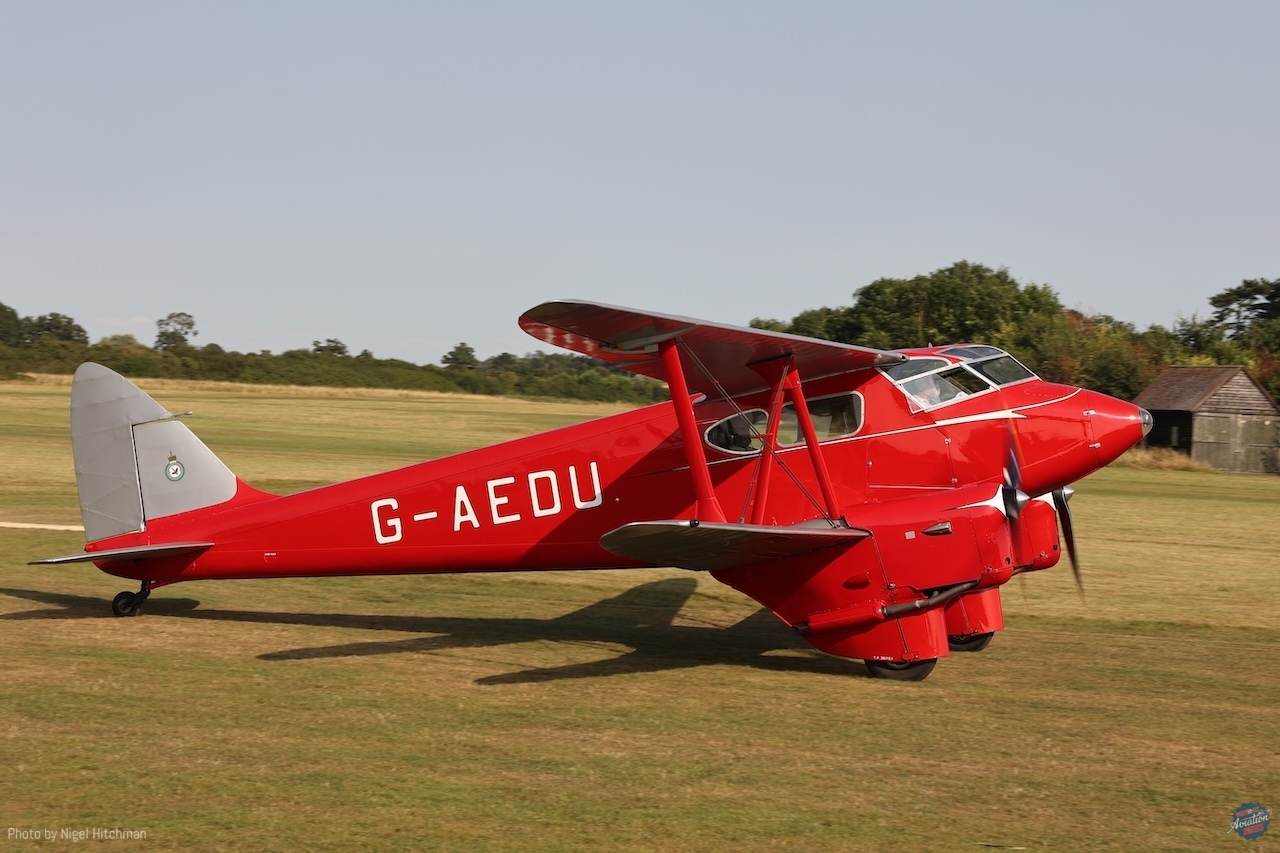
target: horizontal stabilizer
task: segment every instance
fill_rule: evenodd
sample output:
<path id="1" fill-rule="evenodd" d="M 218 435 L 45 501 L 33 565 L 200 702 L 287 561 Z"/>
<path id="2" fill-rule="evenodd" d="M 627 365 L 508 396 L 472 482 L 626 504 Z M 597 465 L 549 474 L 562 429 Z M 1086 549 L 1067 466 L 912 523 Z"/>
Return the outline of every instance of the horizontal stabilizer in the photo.
<path id="1" fill-rule="evenodd" d="M 710 522 L 665 520 L 632 523 L 611 531 L 600 540 L 602 547 L 615 554 L 655 565 L 670 566 L 694 570 L 720 570 L 787 558 L 842 545 L 848 545 L 871 535 L 869 530 L 846 527 L 786 527 Z"/>
<path id="2" fill-rule="evenodd" d="M 87 562 L 101 562 L 136 561 L 203 552 L 213 546 L 213 542 L 186 542 L 184 543 L 170 543 L 104 550 L 71 555 L 29 562 L 28 565 L 56 565 Z"/>

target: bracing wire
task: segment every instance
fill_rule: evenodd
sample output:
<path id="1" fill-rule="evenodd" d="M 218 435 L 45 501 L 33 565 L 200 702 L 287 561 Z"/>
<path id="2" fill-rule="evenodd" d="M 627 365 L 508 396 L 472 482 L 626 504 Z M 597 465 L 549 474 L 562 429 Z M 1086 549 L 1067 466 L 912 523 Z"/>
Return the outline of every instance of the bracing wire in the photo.
<path id="1" fill-rule="evenodd" d="M 737 415 L 741 416 L 746 423 L 754 438 L 760 440 L 762 451 L 770 454 L 780 468 L 790 479 L 808 501 L 833 528 L 838 526 L 825 507 L 803 483 L 798 476 L 785 461 L 777 449 L 764 440 L 764 436 L 745 416 L 745 412 L 721 384 L 691 348 L 682 347 L 683 352 L 688 355 L 700 371 L 710 382 L 720 397 L 728 401 Z M 740 524 L 745 518 L 746 498 L 739 516 Z M 681 340 L 677 338 L 677 345 L 682 344 Z"/>

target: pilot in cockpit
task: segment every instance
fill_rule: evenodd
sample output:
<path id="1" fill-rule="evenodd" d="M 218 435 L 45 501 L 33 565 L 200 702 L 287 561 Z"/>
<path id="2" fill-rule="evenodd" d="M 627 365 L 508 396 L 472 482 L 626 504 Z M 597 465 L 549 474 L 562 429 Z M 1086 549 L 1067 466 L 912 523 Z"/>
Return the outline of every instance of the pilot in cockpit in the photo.
<path id="1" fill-rule="evenodd" d="M 942 381 L 937 375 L 929 375 L 913 381 L 904 388 L 910 393 L 915 402 L 924 408 L 929 408 L 943 402 L 943 390 L 940 386 Z"/>
<path id="2" fill-rule="evenodd" d="M 730 419 L 726 424 L 729 434 L 729 449 L 736 451 L 750 451 L 755 449 L 752 442 L 754 438 L 749 421 L 745 417 L 739 416 Z"/>

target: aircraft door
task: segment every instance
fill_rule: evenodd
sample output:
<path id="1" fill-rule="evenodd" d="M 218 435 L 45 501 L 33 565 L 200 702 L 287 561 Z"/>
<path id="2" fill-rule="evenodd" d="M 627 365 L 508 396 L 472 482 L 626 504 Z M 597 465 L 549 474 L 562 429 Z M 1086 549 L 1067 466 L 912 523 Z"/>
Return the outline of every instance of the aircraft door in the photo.
<path id="1" fill-rule="evenodd" d="M 945 429 L 937 426 L 920 429 L 912 429 L 880 436 L 866 442 L 867 485 L 871 489 L 922 489 L 953 488 L 956 483 L 951 451 L 952 440 Z"/>
<path id="2" fill-rule="evenodd" d="M 868 441 L 853 441 L 834 446 L 827 455 L 828 463 L 833 477 L 841 493 L 847 500 L 851 497 L 864 495 L 867 489 L 869 469 L 868 462 Z"/>

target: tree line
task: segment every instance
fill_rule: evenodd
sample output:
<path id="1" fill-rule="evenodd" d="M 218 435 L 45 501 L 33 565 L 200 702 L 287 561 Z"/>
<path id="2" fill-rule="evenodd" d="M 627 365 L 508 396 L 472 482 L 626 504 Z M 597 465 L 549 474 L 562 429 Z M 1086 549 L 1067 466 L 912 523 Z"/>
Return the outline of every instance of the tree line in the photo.
<path id="1" fill-rule="evenodd" d="M 1209 297 L 1212 316 L 1180 318 L 1169 328 L 1153 325 L 1144 330 L 1105 314 L 1089 315 L 1064 307 L 1050 286 L 1018 283 L 1007 271 L 965 261 L 912 279 L 883 278 L 855 291 L 850 305 L 807 309 L 788 321 L 756 318 L 753 327 L 885 349 L 966 342 L 1001 346 L 1045 379 L 1090 388 L 1131 400 L 1168 365 L 1242 364 L 1276 397 L 1280 397 L 1280 280 L 1251 279 Z M 229 351 L 212 342 L 197 347 L 195 319 L 187 313 L 173 313 L 156 322 L 156 339 L 149 347 L 130 335 L 112 335 L 94 343 L 71 317 L 57 313 L 25 318 L 0 302 L 0 379 L 26 372 L 70 373 L 83 361 L 95 361 L 132 377 L 164 377 L 315 386 L 393 388 L 499 395 L 645 403 L 666 399 L 664 385 L 585 356 L 534 352 L 521 356 L 505 353 L 481 360 L 467 343 L 458 344 L 435 365 L 377 358 L 367 349 L 353 356 L 339 339 L 314 340 L 311 350 L 248 353 Z"/>
<path id="2" fill-rule="evenodd" d="M 1140 331 L 1134 325 L 1105 314 L 1090 315 L 1064 307 L 1050 286 L 1018 283 L 1008 272 L 965 261 L 912 279 L 882 278 L 854 292 L 851 306 L 811 308 L 786 321 L 757 318 L 751 325 L 761 328 L 886 349 L 968 342 L 989 344 L 1005 349 L 1046 380 L 1094 389 L 1130 401 L 1171 365 L 1244 365 L 1276 398 L 1280 398 L 1280 280 L 1250 279 L 1210 297 L 1211 317 L 1178 318 L 1170 329 L 1155 324 Z"/>
<path id="3" fill-rule="evenodd" d="M 157 335 L 150 347 L 128 334 L 111 335 L 91 344 L 83 327 L 62 313 L 23 318 L 13 309 L 0 302 L 0 378 L 14 378 L 21 373 L 69 373 L 85 361 L 95 361 L 129 377 L 160 377 L 308 386 L 387 388 L 510 396 L 647 403 L 666 399 L 665 385 L 646 377 L 638 376 L 586 356 L 535 352 L 520 356 L 504 353 L 481 361 L 470 346 L 462 342 L 442 358 L 442 366 L 379 358 L 365 350 L 354 356 L 338 338 L 314 341 L 311 349 L 250 353 L 231 352 L 212 342 L 197 347 L 193 340 L 199 333 L 192 315 L 175 312 L 156 322 Z"/>

